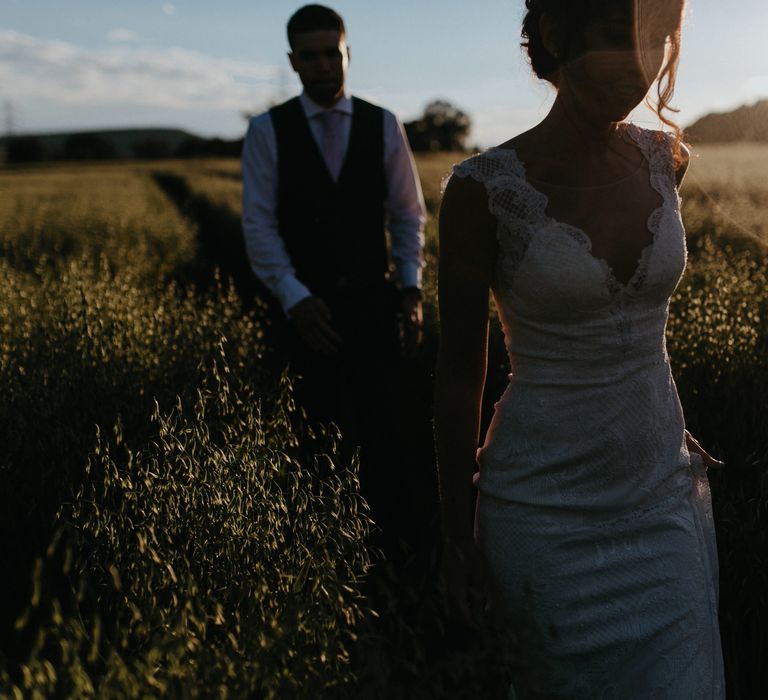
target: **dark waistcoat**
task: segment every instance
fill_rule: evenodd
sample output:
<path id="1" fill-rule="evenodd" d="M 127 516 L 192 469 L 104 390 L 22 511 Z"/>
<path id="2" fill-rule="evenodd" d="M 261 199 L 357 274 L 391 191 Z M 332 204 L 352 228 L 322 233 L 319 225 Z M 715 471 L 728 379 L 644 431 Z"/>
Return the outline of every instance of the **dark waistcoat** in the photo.
<path id="1" fill-rule="evenodd" d="M 387 192 L 384 164 L 383 109 L 354 97 L 351 131 L 347 153 L 337 182 L 333 181 L 313 136 L 298 97 L 269 110 L 277 140 L 278 162 L 277 218 L 279 230 L 298 278 L 317 296 L 330 297 L 377 287 L 387 279 L 388 259 L 385 232 L 385 203 Z"/>

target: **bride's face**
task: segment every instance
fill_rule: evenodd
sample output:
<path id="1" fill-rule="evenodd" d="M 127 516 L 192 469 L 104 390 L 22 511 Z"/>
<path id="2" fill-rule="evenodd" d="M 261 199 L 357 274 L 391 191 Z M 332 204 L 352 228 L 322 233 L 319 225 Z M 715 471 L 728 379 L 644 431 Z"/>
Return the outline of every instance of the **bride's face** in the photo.
<path id="1" fill-rule="evenodd" d="M 644 99 L 649 89 L 658 76 L 664 62 L 668 34 L 661 28 L 643 27 L 642 31 L 638 29 L 634 12 L 627 12 L 625 3 L 618 3 L 614 8 L 587 23 L 580 41 L 581 47 L 577 57 L 565 62 L 560 70 L 559 89 L 568 95 L 589 118 L 599 121 L 621 121 Z"/>

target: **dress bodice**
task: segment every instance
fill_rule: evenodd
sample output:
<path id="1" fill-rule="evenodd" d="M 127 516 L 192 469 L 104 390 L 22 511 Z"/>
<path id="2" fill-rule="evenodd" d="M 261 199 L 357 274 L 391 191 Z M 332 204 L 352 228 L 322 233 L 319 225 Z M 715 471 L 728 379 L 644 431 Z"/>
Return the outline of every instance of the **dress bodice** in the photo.
<path id="1" fill-rule="evenodd" d="M 540 358 L 570 363 L 588 361 L 603 363 L 661 351 L 669 299 L 685 268 L 686 250 L 669 140 L 657 132 L 631 127 L 627 129 L 647 160 L 651 186 L 661 195 L 661 205 L 652 212 L 647 223 L 653 240 L 642 252 L 633 276 L 625 285 L 616 278 L 608 262 L 593 255 L 590 238 L 583 230 L 547 216 L 547 197 L 528 182 L 524 166 L 513 149 L 494 148 L 456 165 L 455 176 L 472 177 L 486 186 L 489 209 L 496 218 L 499 247 L 494 294 L 512 361 Z M 554 344 L 547 340 L 555 334 L 559 341 Z"/>

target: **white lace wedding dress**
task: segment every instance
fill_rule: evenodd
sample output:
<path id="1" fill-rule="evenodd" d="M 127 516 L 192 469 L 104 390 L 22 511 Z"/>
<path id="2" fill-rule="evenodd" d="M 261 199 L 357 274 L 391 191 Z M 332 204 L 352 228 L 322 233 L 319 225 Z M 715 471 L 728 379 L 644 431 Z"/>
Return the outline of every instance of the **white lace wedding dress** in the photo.
<path id="1" fill-rule="evenodd" d="M 471 177 L 485 185 L 490 209 L 498 222 L 499 255 L 494 295 L 505 334 L 512 371 L 477 459 L 480 465 L 476 536 L 511 623 L 523 631 L 513 672 L 518 697 L 617 700 L 708 700 L 725 696 L 717 614 L 717 559 L 708 480 L 699 455 L 690 455 L 684 440 L 684 420 L 666 351 L 665 330 L 669 299 L 685 270 L 686 250 L 669 140 L 631 125 L 628 132 L 647 159 L 650 183 L 664 201 L 648 220 L 653 241 L 644 249 L 633 277 L 625 284 L 617 280 L 607 263 L 593 256 L 586 232 L 548 217 L 547 198 L 527 181 L 524 167 L 512 149 L 492 149 L 455 166 L 453 177 Z"/>

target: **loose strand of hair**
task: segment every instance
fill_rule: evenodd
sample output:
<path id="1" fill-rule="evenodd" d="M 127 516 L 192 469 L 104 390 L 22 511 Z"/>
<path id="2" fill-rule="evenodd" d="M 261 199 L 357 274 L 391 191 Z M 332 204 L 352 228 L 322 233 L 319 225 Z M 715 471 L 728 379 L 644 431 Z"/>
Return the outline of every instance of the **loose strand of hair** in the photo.
<path id="1" fill-rule="evenodd" d="M 672 148 L 674 166 L 676 170 L 685 163 L 685 156 L 683 155 L 684 131 L 671 117 L 667 116 L 666 112 L 679 113 L 679 109 L 671 105 L 671 101 L 675 92 L 677 67 L 680 59 L 681 39 L 681 33 L 679 29 L 672 37 L 669 55 L 660 73 L 657 83 L 657 102 L 653 108 L 661 122 L 672 130 L 674 137 Z"/>

